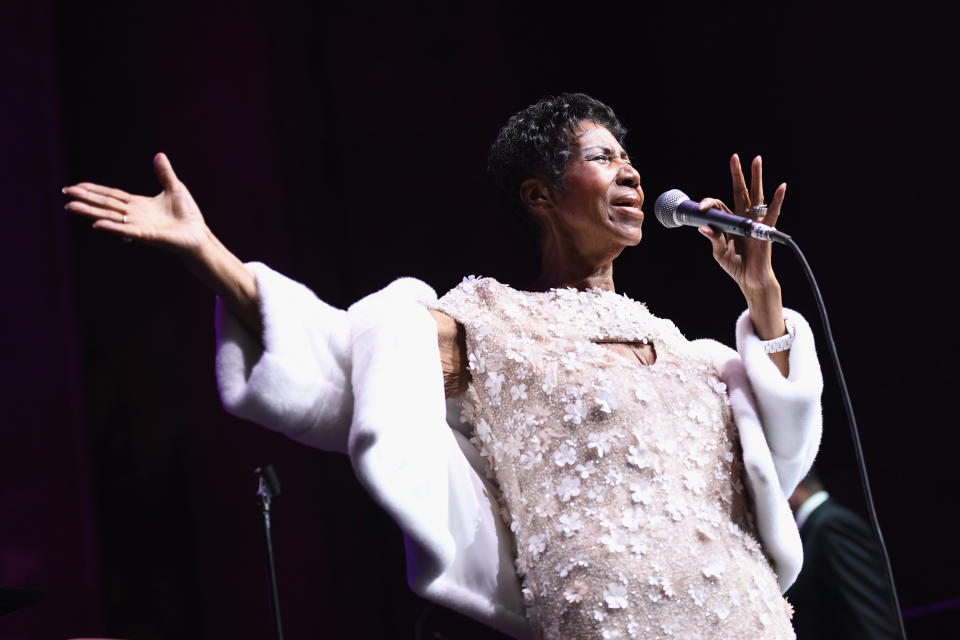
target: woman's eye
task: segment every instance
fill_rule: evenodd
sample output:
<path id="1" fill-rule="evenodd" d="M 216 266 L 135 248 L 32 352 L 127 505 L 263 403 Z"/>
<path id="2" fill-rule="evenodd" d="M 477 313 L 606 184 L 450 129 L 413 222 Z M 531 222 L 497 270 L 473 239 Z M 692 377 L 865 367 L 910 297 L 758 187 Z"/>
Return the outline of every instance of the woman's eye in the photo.
<path id="1" fill-rule="evenodd" d="M 609 156 L 603 155 L 599 155 L 591 158 L 591 160 L 600 160 L 609 162 L 610 160 Z"/>

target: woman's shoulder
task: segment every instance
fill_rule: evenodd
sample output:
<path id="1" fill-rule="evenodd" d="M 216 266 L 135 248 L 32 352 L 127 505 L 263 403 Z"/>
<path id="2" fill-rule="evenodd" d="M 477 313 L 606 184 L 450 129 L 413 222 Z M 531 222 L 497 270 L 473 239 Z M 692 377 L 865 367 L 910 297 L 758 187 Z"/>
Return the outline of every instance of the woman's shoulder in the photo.
<path id="1" fill-rule="evenodd" d="M 456 301 L 473 301 L 478 303 L 496 296 L 516 292 L 511 286 L 502 283 L 491 277 L 479 277 L 472 274 L 463 278 L 461 282 L 442 296 L 437 304 L 441 305 Z"/>
<path id="2" fill-rule="evenodd" d="M 475 316 L 479 314 L 495 313 L 507 307 L 524 303 L 523 299 L 529 294 L 520 291 L 491 277 L 479 277 L 470 275 L 464 278 L 462 282 L 442 296 L 436 304 L 436 309 L 448 314 L 462 322 L 465 316 Z"/>

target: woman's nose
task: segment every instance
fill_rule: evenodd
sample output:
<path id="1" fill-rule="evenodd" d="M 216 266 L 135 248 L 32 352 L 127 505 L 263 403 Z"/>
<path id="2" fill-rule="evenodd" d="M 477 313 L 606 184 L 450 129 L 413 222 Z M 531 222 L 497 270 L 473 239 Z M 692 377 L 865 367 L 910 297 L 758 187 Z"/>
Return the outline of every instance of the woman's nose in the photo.
<path id="1" fill-rule="evenodd" d="M 628 186 L 635 188 L 639 187 L 640 183 L 640 176 L 636 169 L 630 164 L 625 162 L 622 166 L 617 176 L 617 184 Z"/>

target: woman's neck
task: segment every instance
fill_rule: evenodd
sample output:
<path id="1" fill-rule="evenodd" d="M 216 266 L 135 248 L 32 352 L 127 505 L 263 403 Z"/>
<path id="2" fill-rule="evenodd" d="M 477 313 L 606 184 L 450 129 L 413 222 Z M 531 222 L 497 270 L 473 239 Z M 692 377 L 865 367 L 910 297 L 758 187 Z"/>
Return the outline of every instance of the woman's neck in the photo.
<path id="1" fill-rule="evenodd" d="M 615 291 L 613 276 L 613 258 L 600 259 L 588 257 L 571 250 L 562 250 L 559 243 L 545 241 L 541 249 L 541 271 L 536 283 L 537 288 L 541 290 L 570 287 L 580 290 L 597 289 Z"/>

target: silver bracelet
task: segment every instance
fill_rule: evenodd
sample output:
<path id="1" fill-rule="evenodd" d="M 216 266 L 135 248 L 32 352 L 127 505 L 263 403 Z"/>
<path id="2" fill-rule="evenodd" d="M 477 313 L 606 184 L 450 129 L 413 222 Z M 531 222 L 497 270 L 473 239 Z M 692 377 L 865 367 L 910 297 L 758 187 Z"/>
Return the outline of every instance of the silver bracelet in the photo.
<path id="1" fill-rule="evenodd" d="M 791 348 L 795 333 L 795 328 L 790 320 L 785 318 L 784 320 L 787 333 L 780 337 L 771 340 L 761 341 L 761 345 L 763 346 L 765 353 L 770 354 L 785 351 Z"/>

